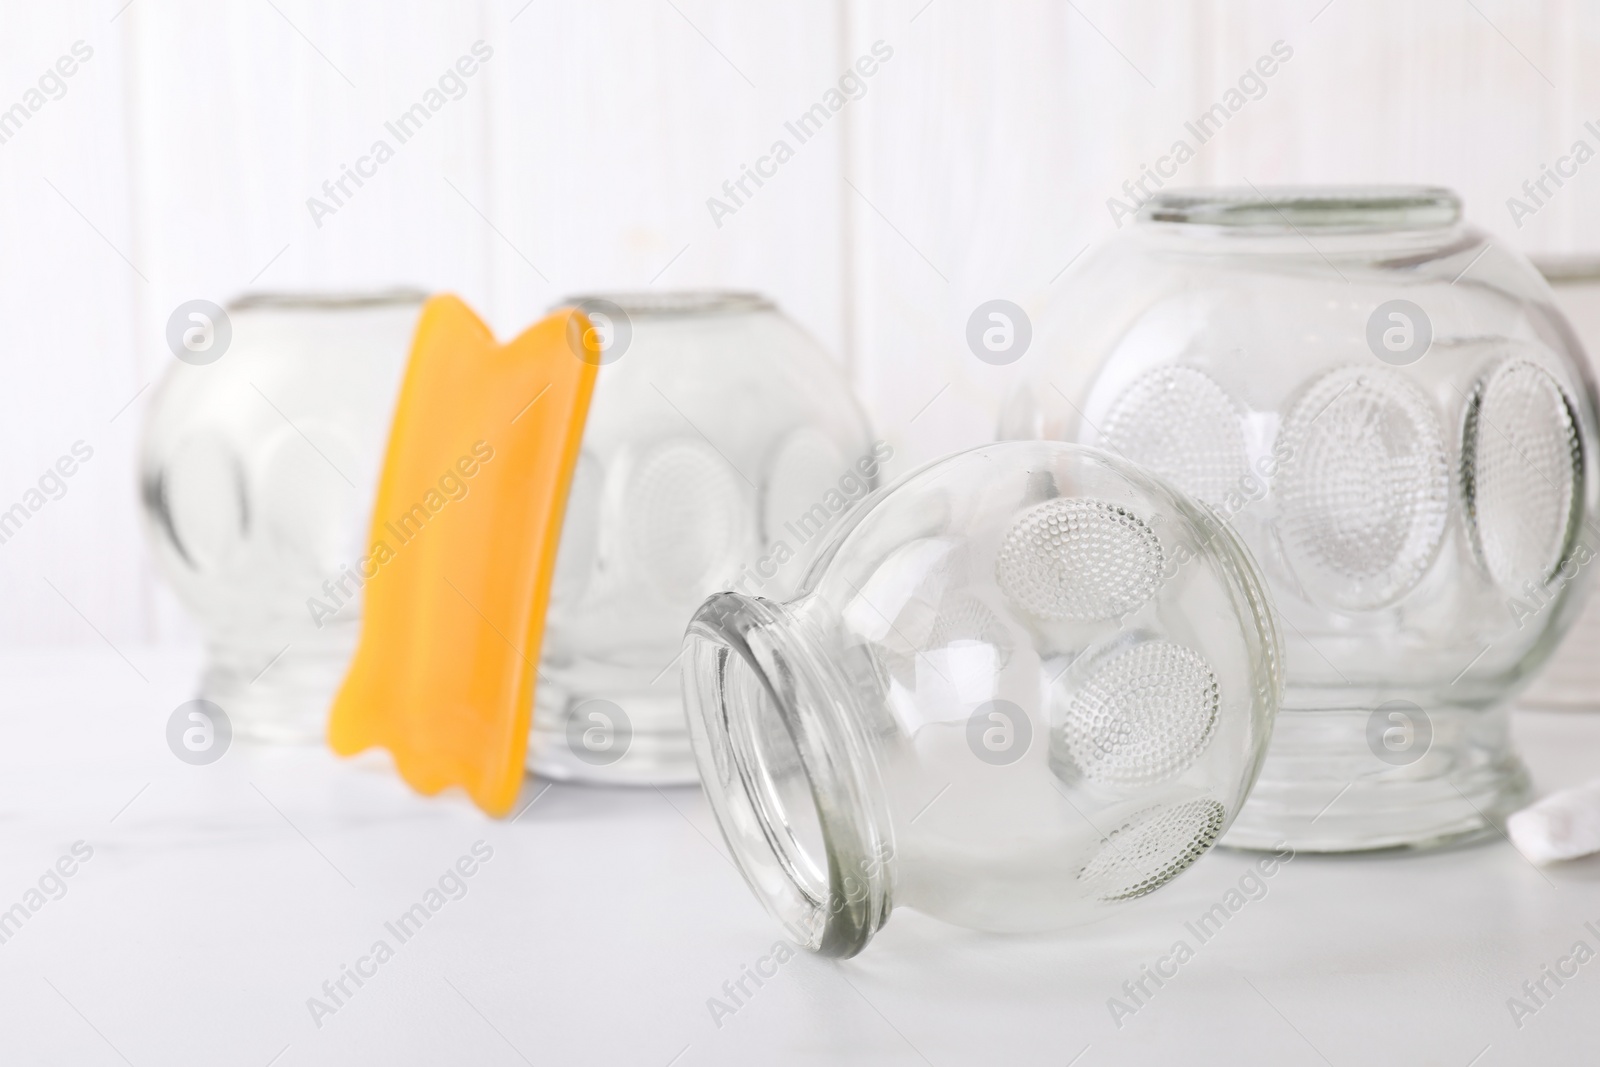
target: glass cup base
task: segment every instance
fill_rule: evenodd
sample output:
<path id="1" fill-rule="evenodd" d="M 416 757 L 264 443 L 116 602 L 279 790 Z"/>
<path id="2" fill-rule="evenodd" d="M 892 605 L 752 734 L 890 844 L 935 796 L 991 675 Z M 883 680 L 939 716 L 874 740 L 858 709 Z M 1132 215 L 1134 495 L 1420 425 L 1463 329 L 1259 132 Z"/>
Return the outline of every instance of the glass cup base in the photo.
<path id="1" fill-rule="evenodd" d="M 313 638 L 286 639 L 275 647 L 270 641 L 212 648 L 200 682 L 199 696 L 219 706 L 227 715 L 236 738 L 275 744 L 320 744 L 325 740 L 328 712 L 347 670 L 356 639 L 356 626 L 330 626 Z"/>
<path id="2" fill-rule="evenodd" d="M 1509 744 L 1507 710 L 1447 707 L 1425 709 L 1429 735 L 1424 749 L 1416 756 L 1384 749 L 1384 731 L 1374 729 L 1372 707 L 1310 711 L 1285 708 L 1278 717 L 1263 770 L 1244 808 L 1221 842 L 1224 847 L 1267 850 L 1287 845 L 1297 851 L 1333 853 L 1398 848 L 1426 849 L 1491 835 L 1530 795 L 1528 771 Z"/>
<path id="3" fill-rule="evenodd" d="M 542 683 L 537 690 L 526 765 L 535 776 L 558 781 L 631 786 L 671 786 L 696 784 L 699 779 L 679 696 L 637 691 L 570 691 Z"/>

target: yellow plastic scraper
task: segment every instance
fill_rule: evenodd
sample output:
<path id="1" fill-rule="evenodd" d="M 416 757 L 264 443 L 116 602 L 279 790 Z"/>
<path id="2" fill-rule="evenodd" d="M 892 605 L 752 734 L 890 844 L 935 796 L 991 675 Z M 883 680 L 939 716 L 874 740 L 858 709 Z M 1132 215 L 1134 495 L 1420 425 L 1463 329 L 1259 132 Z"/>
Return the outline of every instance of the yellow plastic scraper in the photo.
<path id="1" fill-rule="evenodd" d="M 328 736 L 333 750 L 347 756 L 376 745 L 388 748 L 403 779 L 426 795 L 460 784 L 480 808 L 498 817 L 511 809 L 522 780 L 536 670 L 562 518 L 600 360 L 595 331 L 574 309 L 556 312 L 502 347 L 467 305 L 451 295 L 431 298 L 421 314 L 393 423 L 371 526 L 371 554 L 360 562 L 365 596 L 358 650 L 330 713 Z"/>

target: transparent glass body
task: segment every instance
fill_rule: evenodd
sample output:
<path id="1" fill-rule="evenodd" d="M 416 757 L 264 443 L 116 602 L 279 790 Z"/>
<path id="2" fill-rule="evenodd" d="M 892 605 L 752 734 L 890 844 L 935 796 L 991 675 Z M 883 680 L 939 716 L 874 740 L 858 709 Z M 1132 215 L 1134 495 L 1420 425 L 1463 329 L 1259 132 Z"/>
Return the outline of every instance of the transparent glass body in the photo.
<path id="1" fill-rule="evenodd" d="M 529 767 L 549 777 L 631 783 L 688 783 L 697 779 L 676 676 L 684 622 L 707 595 L 723 588 L 782 596 L 792 589 L 848 506 L 874 488 L 886 449 L 875 453 L 867 422 L 843 374 L 818 343 L 764 299 L 751 293 L 682 292 L 575 297 L 568 301 L 619 321 L 601 323 L 620 352 L 601 366 L 567 507 L 546 629 L 529 754 Z"/>
<path id="2" fill-rule="evenodd" d="M 970 928 L 1006 931 L 1045 930 L 1089 921 L 1166 883 L 1206 851 L 1238 813 L 1265 751 L 1279 688 L 1276 635 L 1253 562 L 1229 531 L 1207 527 L 1205 512 L 1160 481 L 1108 453 L 1054 442 L 1011 442 L 985 446 L 926 466 L 860 505 L 787 603 L 730 592 L 711 597 L 696 613 L 686 634 L 682 681 L 701 777 L 725 837 L 750 887 L 799 942 L 827 955 L 852 956 L 900 904 Z"/>
<path id="3" fill-rule="evenodd" d="M 243 299 L 228 307 L 233 342 L 216 362 L 201 366 L 173 360 L 153 396 L 141 442 L 140 481 L 147 530 L 158 567 L 200 625 L 208 646 L 199 695 L 225 709 L 238 735 L 272 741 L 313 742 L 323 737 L 327 708 L 349 662 L 359 631 L 359 587 L 348 575 L 363 555 L 388 430 L 423 294 L 393 292 L 343 295 L 263 295 Z M 331 616 L 308 609 L 312 598 L 337 609 Z"/>
<path id="4" fill-rule="evenodd" d="M 1560 646 L 1518 701 L 1519 706 L 1600 711 L 1600 658 L 1595 657 L 1595 649 L 1600 646 L 1600 597 L 1589 595 L 1585 607 Z M 1593 257 L 1546 257 L 1533 261 L 1551 285 L 1559 307 L 1572 324 L 1588 358 L 1591 374 L 1600 369 L 1600 259 Z"/>
<path id="5" fill-rule="evenodd" d="M 559 778 L 646 783 L 690 782 L 696 777 L 674 673 L 684 621 L 708 593 L 725 587 L 780 594 L 790 589 L 849 505 L 873 488 L 886 449 L 874 450 L 867 424 L 842 374 L 816 342 L 757 295 L 707 292 L 610 296 L 605 327 L 618 342 L 603 357 L 565 516 L 545 634 L 529 758 L 535 770 Z M 159 566 L 204 629 L 210 650 L 200 692 L 228 712 L 242 736 L 316 742 L 359 633 L 360 589 L 348 576 L 363 555 L 382 459 L 422 294 L 365 296 L 264 296 L 232 305 L 233 343 L 219 360 L 201 367 L 175 361 L 157 390 L 145 432 L 140 474 L 146 515 Z M 310 610 L 311 599 L 338 609 L 331 617 Z"/>
<path id="6" fill-rule="evenodd" d="M 1508 740 L 1507 702 L 1549 655 L 1579 609 L 1596 540 L 1595 391 L 1582 351 L 1539 274 L 1521 256 L 1462 223 L 1457 198 L 1442 189 L 1169 192 L 1143 205 L 1138 222 L 1088 260 L 1037 329 L 1031 365 L 1002 417 L 1001 436 L 1056 438 L 1098 444 L 1156 472 L 1195 496 L 1248 545 L 1268 577 L 1285 640 L 1285 701 L 1262 778 L 1225 844 L 1329 851 L 1432 844 L 1480 832 L 1522 803 L 1528 779 Z"/>

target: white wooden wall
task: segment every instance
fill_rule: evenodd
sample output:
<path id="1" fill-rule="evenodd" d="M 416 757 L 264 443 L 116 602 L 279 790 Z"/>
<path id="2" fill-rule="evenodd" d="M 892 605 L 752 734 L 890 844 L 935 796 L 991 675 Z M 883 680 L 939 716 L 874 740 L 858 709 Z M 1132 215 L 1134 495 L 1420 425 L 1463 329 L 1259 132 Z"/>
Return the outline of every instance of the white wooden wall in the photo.
<path id="1" fill-rule="evenodd" d="M 989 438 L 1009 371 L 979 363 L 964 347 L 964 323 L 977 302 L 1001 296 L 1034 310 L 1059 294 L 1058 272 L 1086 245 L 1113 231 L 1104 203 L 1280 39 L 1294 56 L 1184 170 L 1181 183 L 1430 181 L 1459 188 L 1478 223 L 1529 252 L 1600 252 L 1600 161 L 1588 166 L 1521 230 L 1512 225 L 1504 200 L 1567 148 L 1600 113 L 1599 6 L 1579 0 L 1192 0 L 990 0 L 478 0 L 450 4 L 403 0 L 145 0 L 47 4 L 9 0 L 0 5 L 0 110 L 12 105 L 80 38 L 95 54 L 0 150 L 0 510 L 81 438 L 96 456 L 0 553 L 0 640 L 146 642 L 185 634 L 185 623 L 148 568 L 137 520 L 132 457 L 149 384 L 170 360 L 161 332 L 172 307 L 197 296 L 222 302 L 243 290 L 407 284 L 457 291 L 509 334 L 565 293 L 590 288 L 732 286 L 765 290 L 848 363 L 899 469 Z M 495 55 L 448 106 L 337 214 L 315 227 L 304 204 L 480 38 Z M 866 88 L 734 215 L 715 225 L 705 204 L 880 39 L 894 52 Z"/>

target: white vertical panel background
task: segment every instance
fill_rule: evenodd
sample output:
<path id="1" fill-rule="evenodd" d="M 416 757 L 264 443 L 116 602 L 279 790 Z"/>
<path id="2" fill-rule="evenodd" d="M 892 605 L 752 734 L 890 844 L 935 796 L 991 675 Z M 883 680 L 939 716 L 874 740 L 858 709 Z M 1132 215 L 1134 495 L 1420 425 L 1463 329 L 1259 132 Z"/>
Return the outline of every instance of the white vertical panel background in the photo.
<path id="1" fill-rule="evenodd" d="M 131 265 L 138 262 L 125 92 L 131 62 L 121 31 L 98 6 L 19 4 L 7 9 L 0 43 L 0 109 L 11 109 L 80 39 L 90 55 L 65 82 L 66 93 L 32 113 L 0 147 L 0 319 L 5 325 L 0 351 L 0 510 L 16 505 L 77 439 L 93 450 L 93 458 L 68 481 L 66 495 L 47 504 L 0 548 L 0 633 L 11 640 L 98 641 L 85 616 L 104 632 L 124 638 L 144 632 L 145 556 L 136 531 L 128 456 L 139 424 L 135 411 L 118 412 L 139 389 L 136 317 L 150 271 Z"/>
<path id="2" fill-rule="evenodd" d="M 177 302 L 256 289 L 355 288 L 401 283 L 459 292 L 507 335 L 565 294 L 588 289 L 723 286 L 763 289 L 850 364 L 870 412 L 897 449 L 896 470 L 989 438 L 1012 372 L 980 363 L 966 350 L 964 324 L 978 302 L 1002 296 L 1035 313 L 1068 291 L 1071 259 L 1115 230 L 1106 205 L 1279 39 L 1295 54 L 1182 171 L 1178 183 L 1413 181 L 1459 188 L 1474 219 L 1510 246 L 1540 252 L 1600 251 L 1600 161 L 1587 165 L 1519 228 L 1505 202 L 1581 138 L 1600 151 L 1600 74 L 1588 60 L 1600 42 L 1600 9 L 1579 0 L 1178 2 L 907 0 L 775 0 L 757 5 L 703 0 L 478 0 L 472 3 L 144 0 L 46 5 L 0 2 L 0 109 L 11 106 L 80 38 L 95 53 L 0 151 L 0 510 L 18 500 L 76 439 L 92 444 L 96 457 L 0 551 L 0 640 L 143 642 L 183 633 L 185 626 L 149 571 L 137 519 L 132 463 L 147 385 L 167 364 L 161 329 Z M 305 204 L 480 39 L 495 51 L 465 90 L 319 227 Z M 803 146 L 785 129 L 879 41 L 894 51 L 847 106 Z M 719 226 L 706 203 L 782 138 L 795 156 Z"/>
<path id="3" fill-rule="evenodd" d="M 838 349 L 841 315 L 838 139 L 824 136 L 805 145 L 732 214 L 714 218 L 706 203 L 712 196 L 733 205 L 721 186 L 755 164 L 785 132 L 782 123 L 814 102 L 837 75 L 838 23 L 835 6 L 811 0 L 771 0 L 761 5 L 731 5 L 694 0 L 604 0 L 588 4 L 534 4 L 504 26 L 504 63 L 494 68 L 493 151 L 474 181 L 484 188 L 498 234 L 493 249 L 496 324 L 505 332 L 529 322 L 554 300 L 581 290 L 724 286 L 765 290 L 831 347 Z"/>
<path id="4" fill-rule="evenodd" d="M 1147 10 L 1109 2 L 978 5 L 937 0 L 909 16 L 903 10 L 862 5 L 854 27 L 852 51 L 858 54 L 880 39 L 892 44 L 896 55 L 863 108 L 850 183 L 861 222 L 857 228 L 860 384 L 870 407 L 896 446 L 899 469 L 992 438 L 996 411 L 1016 369 L 989 366 L 974 358 L 965 341 L 966 320 L 979 302 L 1004 297 L 1032 313 L 1059 293 L 1057 276 L 1085 245 L 1111 229 L 1103 201 L 1167 144 L 1192 94 L 1198 8 L 1172 4 L 1157 33 Z"/>

